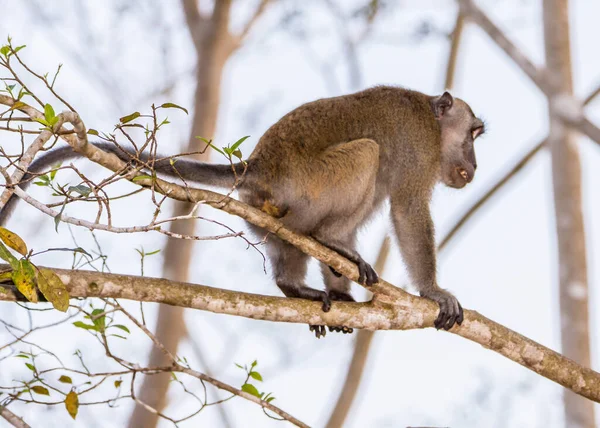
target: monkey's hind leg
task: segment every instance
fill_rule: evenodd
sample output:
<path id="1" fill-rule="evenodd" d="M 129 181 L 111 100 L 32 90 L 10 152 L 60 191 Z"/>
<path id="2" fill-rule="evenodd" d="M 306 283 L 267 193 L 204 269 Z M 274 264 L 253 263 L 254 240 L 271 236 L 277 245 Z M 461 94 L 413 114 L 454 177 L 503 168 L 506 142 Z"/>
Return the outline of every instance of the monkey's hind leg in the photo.
<path id="1" fill-rule="evenodd" d="M 300 298 L 309 300 L 322 302 L 322 311 L 329 312 L 331 305 L 330 298 L 326 292 L 307 287 L 304 283 L 307 268 L 308 256 L 289 244 L 283 242 L 277 238 L 272 237 L 269 241 L 268 254 L 273 267 L 276 284 L 287 297 Z"/>

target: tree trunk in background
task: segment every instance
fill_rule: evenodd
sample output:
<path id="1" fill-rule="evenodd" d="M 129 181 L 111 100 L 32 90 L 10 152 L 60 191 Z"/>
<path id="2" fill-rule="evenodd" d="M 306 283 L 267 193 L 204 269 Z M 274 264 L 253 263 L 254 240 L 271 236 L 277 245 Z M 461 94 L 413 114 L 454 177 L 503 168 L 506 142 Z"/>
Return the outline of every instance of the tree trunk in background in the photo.
<path id="1" fill-rule="evenodd" d="M 327 428 L 342 428 L 352 406 L 354 398 L 358 390 L 362 378 L 372 342 L 375 332 L 368 330 L 358 330 L 353 354 L 340 395 L 327 424 Z M 390 240 L 389 236 L 385 236 L 379 251 L 377 259 L 374 268 L 377 273 L 382 276 L 384 272 L 390 249 Z"/>
<path id="2" fill-rule="evenodd" d="M 562 351 L 564 355 L 585 366 L 590 367 L 589 321 L 588 310 L 588 287 L 585 236 L 582 209 L 581 168 L 575 133 L 569 129 L 565 125 L 554 112 L 552 99 L 549 103 L 550 126 L 548 142 L 552 158 L 552 172 L 558 246 L 560 315 Z M 546 59 L 547 69 L 556 76 L 561 92 L 573 94 L 570 48 L 568 0 L 544 0 L 544 26 Z M 593 403 L 564 389 L 564 401 L 566 426 L 570 428 L 594 427 L 595 423 Z"/>
<path id="3" fill-rule="evenodd" d="M 193 137 L 199 136 L 209 139 L 214 137 L 219 104 L 222 73 L 225 64 L 233 50 L 228 29 L 231 0 L 221 0 L 216 3 L 212 17 L 201 17 L 195 0 L 182 0 L 187 22 L 197 54 L 196 86 L 192 127 L 186 151 L 197 151 L 205 149 L 205 143 Z M 196 242 L 192 240 L 168 239 L 164 252 L 163 277 L 171 280 L 187 282 L 193 246 Z M 179 343 L 186 334 L 184 319 L 184 311 L 180 308 L 160 304 L 155 331 L 158 339 L 166 348 L 175 353 Z M 138 390 L 140 400 L 161 412 L 166 406 L 166 400 L 170 377 L 167 373 L 144 377 L 143 383 Z M 129 427 L 154 427 L 158 421 L 158 416 L 137 404 L 131 417 Z M 189 235 L 194 233 L 195 221 L 173 222 L 171 229 L 174 233 Z M 163 366 L 166 361 L 162 352 L 153 346 L 150 356 L 149 366 Z M 171 216 L 181 216 L 189 213 L 194 205 L 186 203 L 177 203 Z M 210 153 L 210 149 L 196 159 L 208 161 Z"/>

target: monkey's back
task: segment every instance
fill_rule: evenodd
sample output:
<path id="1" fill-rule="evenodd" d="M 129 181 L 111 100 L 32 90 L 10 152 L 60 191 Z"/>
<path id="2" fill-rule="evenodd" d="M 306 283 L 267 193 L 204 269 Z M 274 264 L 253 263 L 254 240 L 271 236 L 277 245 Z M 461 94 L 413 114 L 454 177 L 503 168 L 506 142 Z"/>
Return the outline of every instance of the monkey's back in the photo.
<path id="1" fill-rule="evenodd" d="M 378 86 L 356 93 L 337 97 L 320 99 L 300 106 L 284 116 L 266 131 L 259 141 L 249 160 L 252 169 L 258 170 L 272 182 L 285 177 L 297 169 L 298 163 L 314 161 L 322 151 L 333 145 L 363 138 L 373 139 L 379 144 L 382 169 L 389 165 L 394 165 L 399 168 L 411 164 L 431 164 L 430 156 L 439 156 L 439 128 L 430 106 L 431 97 L 419 92 L 391 86 Z"/>

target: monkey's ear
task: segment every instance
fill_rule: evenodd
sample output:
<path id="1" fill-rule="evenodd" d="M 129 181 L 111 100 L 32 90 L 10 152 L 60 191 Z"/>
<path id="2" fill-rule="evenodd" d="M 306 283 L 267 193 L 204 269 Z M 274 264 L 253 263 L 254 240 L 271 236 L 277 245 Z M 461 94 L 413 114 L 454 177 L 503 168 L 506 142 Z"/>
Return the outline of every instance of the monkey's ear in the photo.
<path id="1" fill-rule="evenodd" d="M 433 98 L 432 103 L 432 109 L 436 118 L 437 119 L 441 119 L 446 112 L 452 107 L 453 102 L 453 98 L 451 94 L 446 91 L 441 96 Z"/>

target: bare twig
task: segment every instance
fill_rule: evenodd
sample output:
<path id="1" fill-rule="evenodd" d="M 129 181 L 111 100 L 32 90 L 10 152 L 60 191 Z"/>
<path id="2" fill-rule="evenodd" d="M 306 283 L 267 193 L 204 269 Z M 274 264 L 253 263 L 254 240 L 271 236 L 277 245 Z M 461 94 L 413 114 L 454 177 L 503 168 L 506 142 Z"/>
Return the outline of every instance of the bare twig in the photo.
<path id="1" fill-rule="evenodd" d="M 30 428 L 30 426 L 20 417 L 16 415 L 4 406 L 0 404 L 0 416 L 3 418 L 13 426 L 17 428 Z"/>

